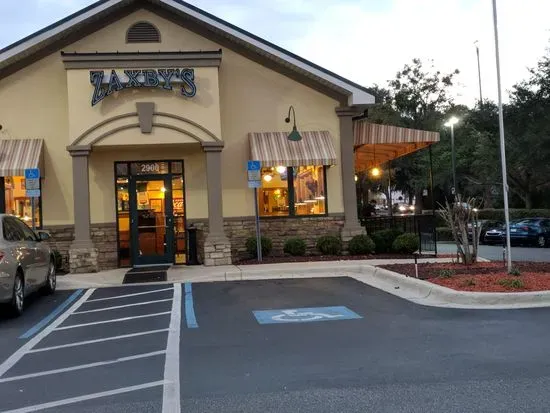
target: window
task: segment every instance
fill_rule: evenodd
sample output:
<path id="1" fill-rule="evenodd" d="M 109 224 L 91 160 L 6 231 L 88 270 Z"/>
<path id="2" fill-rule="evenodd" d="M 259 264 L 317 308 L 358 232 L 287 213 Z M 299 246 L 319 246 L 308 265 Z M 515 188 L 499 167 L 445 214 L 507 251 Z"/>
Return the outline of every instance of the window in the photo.
<path id="1" fill-rule="evenodd" d="M 23 221 L 30 227 L 32 227 L 32 198 L 26 197 L 25 178 L 21 176 L 4 177 L 5 197 L 5 212 L 19 218 Z M 36 228 L 41 228 L 41 198 L 35 199 L 34 221 Z"/>
<path id="2" fill-rule="evenodd" d="M 25 242 L 26 241 L 37 241 L 37 238 L 35 233 L 26 225 L 21 221 L 17 220 L 14 220 L 17 226 L 23 234 Z"/>
<path id="3" fill-rule="evenodd" d="M 259 190 L 259 212 L 261 216 L 271 217 L 280 216 L 311 216 L 327 214 L 326 201 L 326 168 L 322 166 L 312 166 L 288 167 L 276 167 L 262 168 L 261 174 L 262 178 L 262 186 Z"/>
<path id="4" fill-rule="evenodd" d="M 16 224 L 15 220 L 10 218 L 3 218 L 3 236 L 4 240 L 9 241 L 22 241 L 24 238 L 24 234 Z"/>

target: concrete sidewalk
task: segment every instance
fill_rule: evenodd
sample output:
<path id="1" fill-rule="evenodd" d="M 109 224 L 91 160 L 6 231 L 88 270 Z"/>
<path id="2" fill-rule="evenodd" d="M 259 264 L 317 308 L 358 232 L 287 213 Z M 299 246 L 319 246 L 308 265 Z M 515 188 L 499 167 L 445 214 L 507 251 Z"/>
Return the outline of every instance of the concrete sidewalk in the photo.
<path id="1" fill-rule="evenodd" d="M 148 284 L 184 283 L 236 281 L 333 277 L 351 277 L 368 285 L 417 304 L 437 307 L 477 309 L 512 309 L 542 307 L 550 307 L 550 291 L 514 293 L 483 293 L 458 291 L 380 268 L 377 266 L 388 264 L 399 264 L 414 263 L 414 260 L 384 260 L 341 261 L 293 263 L 210 267 L 199 266 L 193 267 L 174 267 L 168 270 L 168 278 L 166 282 L 150 283 Z M 58 277 L 58 289 L 65 290 L 122 286 L 124 276 L 128 269 L 118 269 L 92 274 L 72 274 Z M 452 262 L 449 258 L 420 259 L 418 263 L 427 262 Z"/>
<path id="2" fill-rule="evenodd" d="M 313 262 L 247 265 L 239 266 L 235 265 L 211 267 L 199 266 L 174 266 L 168 270 L 168 278 L 166 283 L 230 281 L 241 280 L 284 278 L 349 276 L 360 273 L 364 266 L 374 266 L 399 263 L 414 263 L 412 259 L 393 260 L 385 259 L 378 259 L 374 260 L 352 260 Z M 122 268 L 95 273 L 81 274 L 70 274 L 58 277 L 57 289 L 64 290 L 83 288 L 96 288 L 118 286 L 122 284 L 127 268 Z M 420 262 L 451 262 L 450 258 L 426 258 L 417 260 Z"/>

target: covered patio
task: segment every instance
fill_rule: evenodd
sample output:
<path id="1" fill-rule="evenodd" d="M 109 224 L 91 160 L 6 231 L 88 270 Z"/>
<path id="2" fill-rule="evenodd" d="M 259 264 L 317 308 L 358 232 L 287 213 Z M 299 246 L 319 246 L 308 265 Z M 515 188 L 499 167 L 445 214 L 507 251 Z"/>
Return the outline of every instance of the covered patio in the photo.
<path id="1" fill-rule="evenodd" d="M 385 216 L 376 216 L 361 219 L 361 223 L 369 233 L 385 229 L 396 228 L 404 232 L 416 232 L 421 236 L 421 250 L 435 250 L 435 221 L 433 199 L 433 182 L 431 146 L 440 141 L 440 133 L 436 132 L 371 123 L 366 119 L 354 121 L 354 145 L 355 167 L 356 173 L 364 172 L 376 177 L 381 176 L 392 169 L 392 161 L 427 148 L 430 161 L 429 179 L 427 183 L 432 203 L 428 214 L 424 214 L 420 211 L 404 214 L 396 214 L 392 213 L 391 175 L 388 175 L 387 180 L 389 196 L 387 200 L 389 214 Z"/>

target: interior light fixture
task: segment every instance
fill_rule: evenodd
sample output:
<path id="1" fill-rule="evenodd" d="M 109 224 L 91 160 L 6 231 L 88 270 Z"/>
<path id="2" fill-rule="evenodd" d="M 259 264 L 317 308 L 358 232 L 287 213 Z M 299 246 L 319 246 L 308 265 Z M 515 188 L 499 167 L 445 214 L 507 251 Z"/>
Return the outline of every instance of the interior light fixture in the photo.
<path id="1" fill-rule="evenodd" d="M 281 174 L 285 173 L 287 168 L 284 166 L 278 166 L 277 165 L 276 170 L 279 174 Z"/>
<path id="2" fill-rule="evenodd" d="M 381 173 L 379 168 L 378 167 L 374 167 L 373 169 L 372 167 L 371 173 L 373 177 L 377 177 L 380 176 Z"/>
<path id="3" fill-rule="evenodd" d="M 162 187 L 161 190 L 162 193 L 164 193 L 168 190 L 164 187 Z"/>
<path id="4" fill-rule="evenodd" d="M 271 175 L 265 175 L 263 178 L 265 182 L 271 182 L 273 178 Z"/>

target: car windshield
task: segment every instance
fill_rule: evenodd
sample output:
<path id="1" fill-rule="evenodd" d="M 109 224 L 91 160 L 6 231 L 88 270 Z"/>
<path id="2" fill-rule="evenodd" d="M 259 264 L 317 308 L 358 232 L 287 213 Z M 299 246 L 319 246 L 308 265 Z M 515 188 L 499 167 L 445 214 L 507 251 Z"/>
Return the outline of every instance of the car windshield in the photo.
<path id="1" fill-rule="evenodd" d="M 540 220 L 536 219 L 522 219 L 524 220 L 520 220 L 514 221 L 510 224 L 515 225 L 535 225 L 539 224 Z"/>

